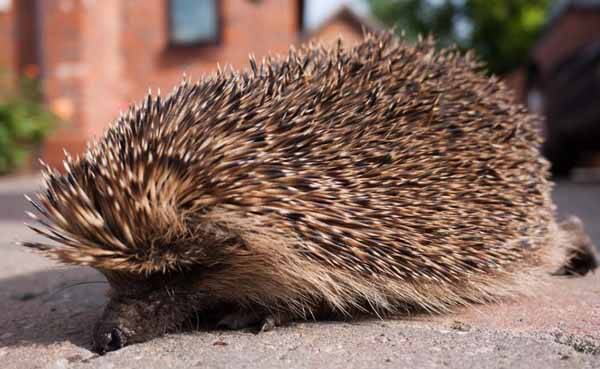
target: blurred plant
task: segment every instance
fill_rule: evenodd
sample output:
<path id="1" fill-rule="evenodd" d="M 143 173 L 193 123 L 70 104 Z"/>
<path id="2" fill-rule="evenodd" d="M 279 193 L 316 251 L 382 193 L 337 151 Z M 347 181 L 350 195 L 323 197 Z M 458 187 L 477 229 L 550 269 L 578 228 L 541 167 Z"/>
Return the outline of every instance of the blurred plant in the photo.
<path id="1" fill-rule="evenodd" d="M 509 71 L 525 61 L 528 55 L 528 51 L 546 20 L 552 0 L 500 0 L 496 1 L 484 0 L 369 0 L 373 14 L 387 25 L 395 25 L 398 31 L 404 30 L 409 38 L 414 38 L 419 34 L 427 35 L 433 33 L 443 47 L 454 43 L 463 49 L 475 49 L 482 60 L 486 62 L 489 70 L 494 73 L 501 74 Z"/>
<path id="2" fill-rule="evenodd" d="M 0 174 L 5 174 L 22 166 L 30 156 L 30 154 L 38 148 L 42 141 L 48 134 L 57 121 L 56 117 L 43 106 L 38 81 L 28 76 L 22 78 L 18 84 L 17 93 L 4 93 L 0 98 Z M 9 91 L 5 85 L 4 91 Z"/>

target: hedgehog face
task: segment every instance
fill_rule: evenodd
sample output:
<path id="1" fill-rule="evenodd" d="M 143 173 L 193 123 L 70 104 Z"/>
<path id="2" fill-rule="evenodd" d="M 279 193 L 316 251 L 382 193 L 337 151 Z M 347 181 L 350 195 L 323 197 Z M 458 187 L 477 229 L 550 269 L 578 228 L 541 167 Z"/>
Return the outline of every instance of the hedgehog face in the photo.
<path id="1" fill-rule="evenodd" d="M 167 330 L 169 323 L 160 315 L 166 310 L 167 306 L 159 303 L 162 298 L 155 293 L 142 297 L 141 295 L 129 297 L 120 296 L 112 298 L 106 307 L 101 318 L 96 324 L 93 330 L 93 350 L 100 354 L 119 349 L 127 344 L 146 341 L 154 337 Z"/>
<path id="2" fill-rule="evenodd" d="M 110 299 L 101 317 L 93 329 L 93 350 L 101 354 L 119 349 L 128 344 L 143 342 L 179 328 L 203 305 L 204 297 L 203 293 L 193 289 L 195 273 L 191 272 L 185 272 L 166 274 L 158 274 L 142 277 L 104 272 L 111 286 Z"/>

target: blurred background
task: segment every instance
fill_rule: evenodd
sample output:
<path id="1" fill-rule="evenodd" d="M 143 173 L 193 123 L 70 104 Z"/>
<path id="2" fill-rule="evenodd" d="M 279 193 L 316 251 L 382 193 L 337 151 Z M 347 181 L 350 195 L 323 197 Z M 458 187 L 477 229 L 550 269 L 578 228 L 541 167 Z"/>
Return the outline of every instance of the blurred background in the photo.
<path id="1" fill-rule="evenodd" d="M 315 40 L 331 42 L 341 35 L 349 44 L 359 41 L 363 29 L 374 31 L 393 26 L 411 39 L 420 34 L 434 33 L 442 46 L 454 44 L 465 50 L 473 48 L 487 65 L 488 73 L 497 75 L 509 85 L 518 101 L 546 117 L 544 154 L 551 160 L 555 175 L 592 178 L 600 165 L 600 0 L 220 0 L 0 0 L 0 174 L 34 171 L 37 156 L 54 165 L 61 165 L 63 147 L 74 153 L 81 152 L 89 138 L 99 135 L 121 110 L 142 97 L 149 89 L 169 92 L 185 73 L 193 79 L 215 70 L 217 63 L 243 69 L 251 52 L 259 59 L 270 53 L 285 52 L 290 45 Z"/>

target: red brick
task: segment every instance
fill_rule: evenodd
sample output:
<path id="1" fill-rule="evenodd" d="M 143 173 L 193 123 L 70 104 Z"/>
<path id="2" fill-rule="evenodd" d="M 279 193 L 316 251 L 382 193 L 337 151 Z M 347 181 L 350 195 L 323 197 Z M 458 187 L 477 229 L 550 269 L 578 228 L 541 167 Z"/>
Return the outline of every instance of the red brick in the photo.
<path id="1" fill-rule="evenodd" d="M 131 103 L 140 100 L 150 88 L 154 91 L 160 88 L 166 94 L 186 74 L 194 80 L 216 69 L 217 62 L 222 65 L 231 64 L 235 68 L 245 68 L 250 52 L 259 60 L 271 53 L 286 52 L 290 44 L 298 42 L 298 0 L 221 0 L 222 37 L 218 45 L 201 47 L 175 48 L 169 46 L 167 0 L 22 0 L 17 7 L 0 14 L 0 65 L 17 72 L 26 70 L 29 65 L 39 63 L 44 97 L 47 104 L 67 122 L 48 139 L 43 149 L 43 157 L 50 165 L 58 165 L 62 159 L 63 146 L 75 154 L 82 150 L 87 139 L 99 135 L 114 118 Z M 334 24 L 328 32 L 357 34 L 356 30 L 343 24 Z M 15 37 L 15 19 L 19 20 L 19 37 Z"/>

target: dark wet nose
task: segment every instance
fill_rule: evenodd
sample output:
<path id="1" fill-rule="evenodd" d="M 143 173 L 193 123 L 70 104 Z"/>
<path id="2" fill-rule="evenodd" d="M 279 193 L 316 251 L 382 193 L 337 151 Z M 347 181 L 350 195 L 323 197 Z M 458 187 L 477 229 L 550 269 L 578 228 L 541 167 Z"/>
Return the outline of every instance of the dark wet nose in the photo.
<path id="1" fill-rule="evenodd" d="M 107 332 L 98 332 L 94 335 L 93 340 L 93 346 L 92 350 L 98 354 L 102 355 L 110 351 L 114 351 L 119 349 L 126 345 L 126 338 L 122 330 L 118 328 L 114 328 Z"/>

